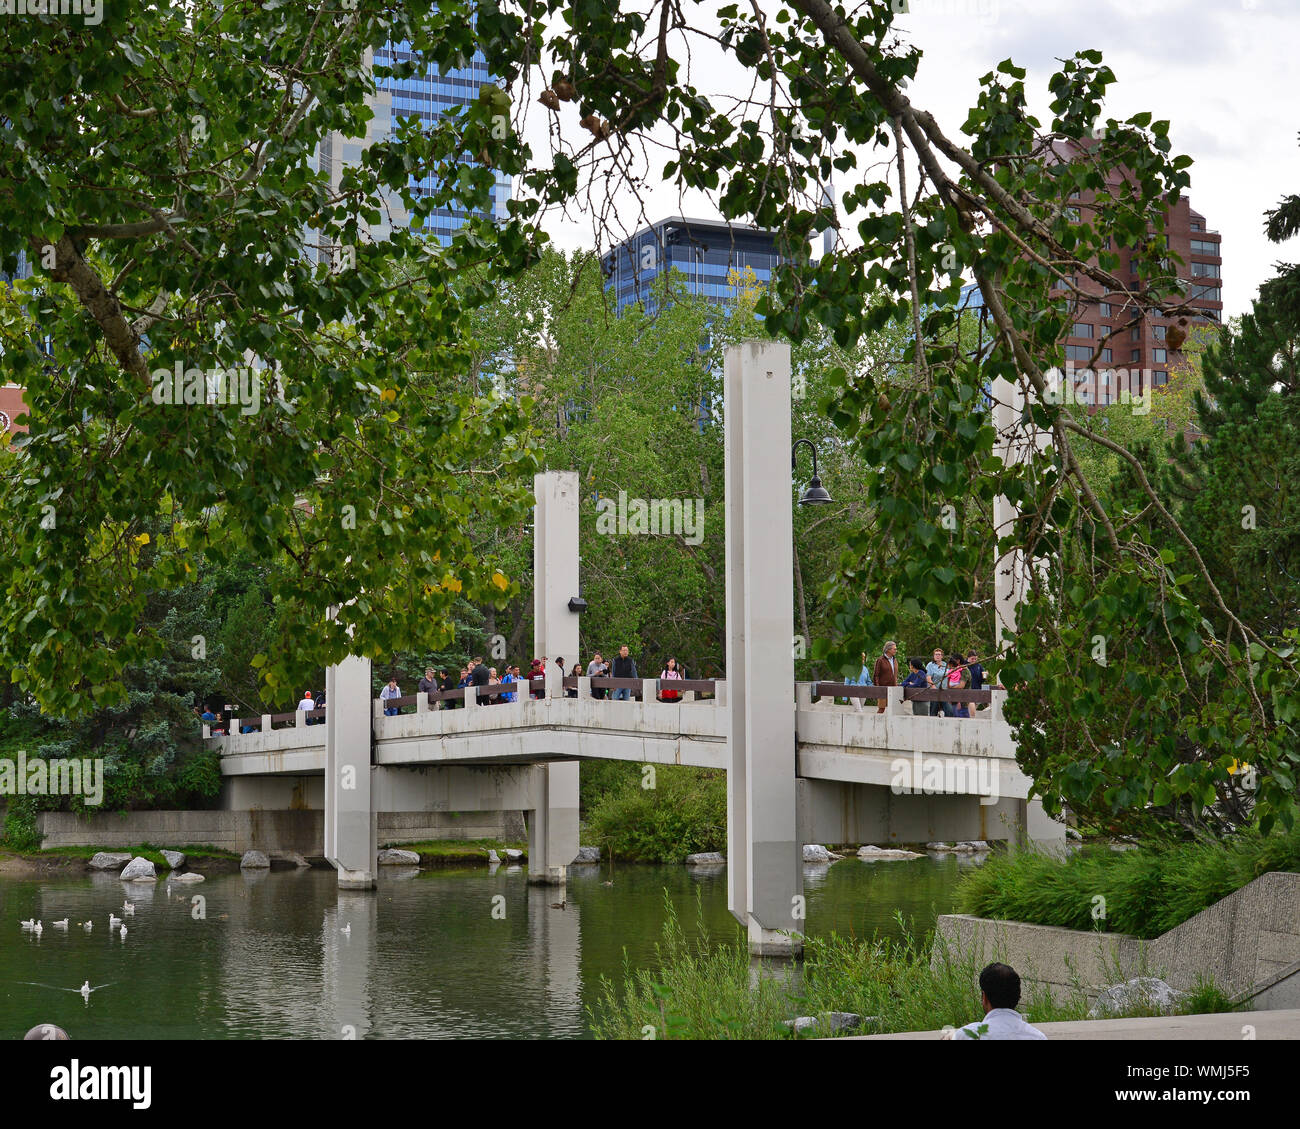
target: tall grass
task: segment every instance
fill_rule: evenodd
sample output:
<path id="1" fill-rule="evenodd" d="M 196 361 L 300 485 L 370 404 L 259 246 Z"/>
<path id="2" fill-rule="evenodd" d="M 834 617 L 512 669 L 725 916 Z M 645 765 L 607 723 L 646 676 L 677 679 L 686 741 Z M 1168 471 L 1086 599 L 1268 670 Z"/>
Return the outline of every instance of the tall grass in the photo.
<path id="1" fill-rule="evenodd" d="M 985 917 L 1078 929 L 1092 929 L 1128 933 L 1143 938 L 1155 938 L 1269 871 L 1300 870 L 1300 824 L 1289 830 L 1264 836 L 1253 830 L 1244 831 L 1231 840 L 1153 843 L 1119 853 L 1104 847 L 1088 847 L 1065 857 L 1025 850 L 993 857 L 964 875 L 956 891 L 957 911 Z"/>
<path id="2" fill-rule="evenodd" d="M 834 934 L 826 938 L 805 938 L 803 965 L 763 966 L 751 960 L 743 933 L 716 945 L 703 927 L 692 941 L 665 895 L 666 917 L 653 968 L 631 969 L 626 957 L 621 985 L 602 976 L 600 993 L 588 1010 L 588 1024 L 598 1039 L 792 1039 L 796 1034 L 782 1022 L 796 1016 L 848 1011 L 868 1018 L 860 1033 L 884 1033 L 957 1027 L 981 1018 L 976 959 L 944 952 L 931 968 L 931 937 L 918 939 L 904 925 L 901 938 L 863 941 Z M 1087 1019 L 1090 1002 L 1082 984 L 1054 1000 L 1046 986 L 1027 986 L 1019 1008 L 1031 1022 Z M 1183 1001 L 1182 1013 L 1231 1010 L 1231 1002 L 1208 981 Z M 1138 1005 L 1119 1014 L 1127 1017 L 1158 1013 Z M 1126 978 L 1116 969 L 1115 981 Z M 827 1034 L 825 1026 L 811 1033 Z"/>

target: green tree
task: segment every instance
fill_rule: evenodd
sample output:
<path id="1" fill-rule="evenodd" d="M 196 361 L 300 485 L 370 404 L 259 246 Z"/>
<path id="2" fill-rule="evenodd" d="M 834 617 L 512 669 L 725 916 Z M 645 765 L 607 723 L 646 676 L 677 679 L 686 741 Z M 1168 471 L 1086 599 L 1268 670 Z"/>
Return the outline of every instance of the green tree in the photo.
<path id="1" fill-rule="evenodd" d="M 5 375 L 26 387 L 30 431 L 0 456 L 0 508 L 16 538 L 1 567 L 0 657 L 43 706 L 68 715 L 127 697 L 123 671 L 159 656 L 166 640 L 143 626 L 148 599 L 196 577 L 201 558 L 218 565 L 244 552 L 265 560 L 278 638 L 254 661 L 271 696 L 290 692 L 299 671 L 319 668 L 353 650 L 380 658 L 421 637 L 447 642 L 456 599 L 504 599 L 511 582 L 462 533 L 474 512 L 508 523 L 526 510 L 533 457 L 521 439 L 519 406 L 438 380 L 462 368 L 467 311 L 492 293 L 471 271 L 475 263 L 524 264 L 536 253 L 522 220 L 536 205 L 519 202 L 500 226 L 485 215 L 495 169 L 521 172 L 519 141 L 506 123 L 511 99 L 491 84 L 474 103 L 424 133 L 408 123 L 343 173 L 336 191 L 314 158 L 326 134 L 363 135 L 375 76 L 361 63 L 366 48 L 407 39 L 422 58 L 450 67 L 479 47 L 518 38 L 520 23 L 486 7 L 470 20 L 464 4 L 331 11 L 202 2 L 182 8 L 106 9 L 100 26 L 43 18 L 0 45 L 0 61 L 10 78 L 0 96 L 0 264 L 10 271 L 25 250 L 36 275 L 7 294 L 2 325 Z M 257 403 L 168 403 L 164 376 L 175 368 L 257 372 Z M 415 224 L 451 201 L 480 212 L 445 246 L 380 219 L 399 198 Z M 442 191 L 416 200 L 406 184 L 426 172 L 444 178 Z"/>

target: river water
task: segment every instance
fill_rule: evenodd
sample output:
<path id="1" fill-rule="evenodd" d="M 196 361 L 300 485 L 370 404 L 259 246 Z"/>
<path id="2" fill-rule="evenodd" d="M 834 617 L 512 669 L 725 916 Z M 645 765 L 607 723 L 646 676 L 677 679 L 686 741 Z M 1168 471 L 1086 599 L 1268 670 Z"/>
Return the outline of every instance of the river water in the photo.
<path id="1" fill-rule="evenodd" d="M 714 943 L 736 937 L 739 931 L 726 908 L 726 870 L 701 872 L 678 866 L 575 867 L 568 883 L 564 909 L 551 908 L 560 894 L 553 888 L 527 886 L 525 872 L 517 867 L 396 871 L 384 866 L 376 892 L 339 892 L 333 870 L 306 870 L 214 875 L 194 885 L 122 883 L 113 875 L 0 879 L 0 1040 L 17 1038 L 37 1023 L 56 1022 L 75 1039 L 570 1038 L 589 1037 L 586 1009 L 599 996 L 601 976 L 620 980 L 625 954 L 632 967 L 652 967 L 669 898 L 690 937 L 705 927 Z M 950 911 L 957 874 L 973 860 L 934 856 L 912 861 L 867 863 L 854 858 L 805 870 L 809 935 L 898 936 L 897 912 L 919 935 L 932 926 L 936 914 Z M 109 929 L 109 912 L 121 915 L 125 898 L 137 906 L 124 939 Z M 33 916 L 45 922 L 39 939 L 19 926 Z M 73 991 L 85 982 L 104 986 L 85 1000 Z M 70 918 L 68 932 L 52 929 L 52 920 Z M 89 934 L 75 924 L 89 917 L 94 925 Z"/>

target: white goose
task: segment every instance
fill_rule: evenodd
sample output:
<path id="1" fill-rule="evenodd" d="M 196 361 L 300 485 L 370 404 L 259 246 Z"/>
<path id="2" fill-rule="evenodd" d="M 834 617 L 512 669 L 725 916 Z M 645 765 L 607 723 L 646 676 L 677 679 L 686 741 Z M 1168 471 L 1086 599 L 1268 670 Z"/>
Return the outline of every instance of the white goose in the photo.
<path id="1" fill-rule="evenodd" d="M 114 929 L 122 924 L 123 919 L 115 916 L 114 914 L 110 913 L 109 918 L 109 928 Z"/>
<path id="2" fill-rule="evenodd" d="M 127 935 L 127 927 L 122 923 L 120 930 L 120 939 L 124 941 Z"/>
<path id="3" fill-rule="evenodd" d="M 340 932 L 346 935 L 350 936 L 351 928 L 350 921 L 348 924 L 340 929 Z"/>
<path id="4" fill-rule="evenodd" d="M 135 905 L 129 902 L 124 902 L 123 911 L 124 915 L 129 916 L 133 916 L 135 913 Z"/>
<path id="5" fill-rule="evenodd" d="M 64 919 L 52 922 L 52 927 L 58 929 L 67 930 L 69 925 L 69 919 L 65 917 Z"/>
<path id="6" fill-rule="evenodd" d="M 22 931 L 32 931 L 34 928 L 36 923 L 35 919 L 28 919 L 20 922 Z"/>
<path id="7" fill-rule="evenodd" d="M 42 935 L 43 929 L 42 922 L 39 920 L 37 920 L 33 929 L 33 932 L 38 936 Z"/>
<path id="8" fill-rule="evenodd" d="M 86 932 L 90 932 L 93 928 L 93 921 L 88 920 L 82 923 L 81 923 L 83 928 Z"/>

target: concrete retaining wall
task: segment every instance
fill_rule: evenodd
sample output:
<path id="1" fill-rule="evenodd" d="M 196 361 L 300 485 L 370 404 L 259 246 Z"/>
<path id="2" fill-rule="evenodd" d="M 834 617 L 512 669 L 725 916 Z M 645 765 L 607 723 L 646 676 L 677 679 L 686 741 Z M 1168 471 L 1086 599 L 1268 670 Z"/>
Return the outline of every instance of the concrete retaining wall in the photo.
<path id="1" fill-rule="evenodd" d="M 319 810 L 256 810 L 248 811 L 167 811 L 108 813 L 82 817 L 73 813 L 47 812 L 37 815 L 42 848 L 65 846 L 96 846 L 108 849 L 128 847 L 145 842 L 158 846 L 210 846 L 237 852 L 254 849 L 316 855 L 323 854 L 324 814 Z M 395 812 L 378 814 L 378 838 L 381 843 L 414 842 L 431 839 L 466 839 L 489 838 L 521 841 L 526 837 L 522 812 Z"/>
<path id="2" fill-rule="evenodd" d="M 1093 997 L 1099 989 L 1137 975 L 1156 975 L 1178 989 L 1190 992 L 1201 978 L 1209 978 L 1236 1001 L 1267 1009 L 1300 1007 L 1300 873 L 1275 872 L 1266 874 L 1159 937 L 1145 942 L 1129 935 L 1081 931 L 960 915 L 943 915 L 938 919 L 932 966 L 943 960 L 945 950 L 958 957 L 973 953 L 977 967 L 998 959 L 1015 967 L 1027 985 L 1044 984 L 1058 1000 L 1077 986 Z"/>
<path id="3" fill-rule="evenodd" d="M 1011 965 L 1020 975 L 1028 997 L 1030 986 L 1046 986 L 1055 1001 L 1067 1000 L 1077 985 L 1093 997 L 1099 989 L 1139 974 L 1144 943 L 1130 935 L 1081 931 L 1017 922 L 985 919 L 967 915 L 940 915 L 936 924 L 936 940 L 931 960 L 932 968 L 942 962 L 946 951 L 952 959 L 963 959 L 973 955 L 976 972 L 988 963 L 999 961 Z M 1148 970 L 1159 976 L 1160 970 Z"/>

